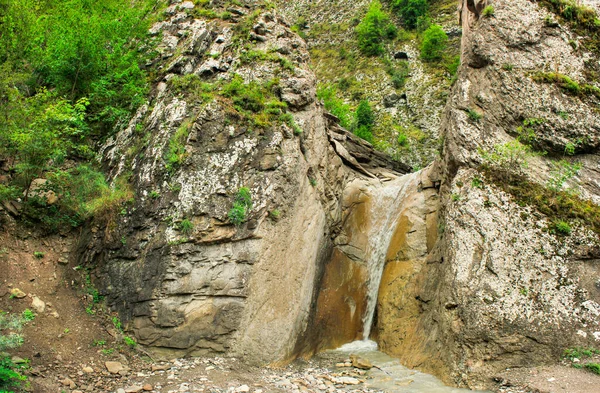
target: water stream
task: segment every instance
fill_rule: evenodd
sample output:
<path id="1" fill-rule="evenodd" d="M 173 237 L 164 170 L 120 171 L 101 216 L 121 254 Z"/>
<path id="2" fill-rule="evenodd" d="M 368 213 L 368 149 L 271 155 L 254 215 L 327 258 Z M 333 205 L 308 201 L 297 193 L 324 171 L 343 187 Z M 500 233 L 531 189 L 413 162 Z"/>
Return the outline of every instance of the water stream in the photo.
<path id="1" fill-rule="evenodd" d="M 399 360 L 379 351 L 377 343 L 369 339 L 378 298 L 379 287 L 383 273 L 390 244 L 398 225 L 406 196 L 408 190 L 414 190 L 418 185 L 418 174 L 410 174 L 372 188 L 369 212 L 369 220 L 368 247 L 366 251 L 366 259 L 368 271 L 367 296 L 367 302 L 366 311 L 363 317 L 363 340 L 349 343 L 331 352 L 337 356 L 347 357 L 351 354 L 356 354 L 369 360 L 376 366 L 369 371 L 370 378 L 365 382 L 365 387 L 386 392 L 419 393 L 464 393 L 472 390 L 449 387 L 434 376 L 404 367 L 400 364 Z"/>
<path id="2" fill-rule="evenodd" d="M 414 370 L 409 369 L 401 365 L 398 359 L 389 356 L 377 350 L 377 343 L 370 340 L 363 340 L 346 344 L 340 348 L 332 351 L 331 352 L 337 355 L 341 358 L 347 357 L 351 354 L 356 354 L 363 358 L 370 360 L 377 368 L 372 368 L 368 374 L 370 378 L 366 380 L 364 387 L 370 388 L 379 391 L 392 393 L 396 392 L 407 393 L 458 393 L 471 392 L 471 390 L 445 386 L 442 381 L 431 375 Z"/>
<path id="3" fill-rule="evenodd" d="M 410 174 L 399 178 L 372 189 L 369 219 L 370 223 L 369 244 L 366 254 L 369 275 L 366 312 L 363 318 L 363 339 L 368 340 L 370 336 L 373 318 L 377 304 L 378 292 L 386 260 L 386 256 L 393 236 L 399 221 L 403 203 L 407 190 L 416 188 L 418 174 Z"/>

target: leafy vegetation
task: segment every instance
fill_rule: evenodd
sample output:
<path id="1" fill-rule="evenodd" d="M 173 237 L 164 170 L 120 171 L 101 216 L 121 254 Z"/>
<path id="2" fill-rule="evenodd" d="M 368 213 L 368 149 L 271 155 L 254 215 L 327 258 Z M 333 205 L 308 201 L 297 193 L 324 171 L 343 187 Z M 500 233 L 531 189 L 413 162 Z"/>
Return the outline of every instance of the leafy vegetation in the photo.
<path id="1" fill-rule="evenodd" d="M 476 122 L 482 119 L 483 116 L 480 113 L 473 109 L 468 109 L 467 112 L 468 118 L 472 121 Z"/>
<path id="2" fill-rule="evenodd" d="M 229 219 L 234 225 L 239 226 L 247 219 L 247 215 L 249 211 L 252 207 L 252 201 L 250 191 L 247 187 L 241 187 L 238 191 L 237 195 L 235 196 L 233 205 L 231 209 L 228 214 Z"/>
<path id="3" fill-rule="evenodd" d="M 482 16 L 487 18 L 491 17 L 495 15 L 495 9 L 493 5 L 488 5 L 483 9 L 481 14 Z"/>
<path id="4" fill-rule="evenodd" d="M 184 219 L 179 223 L 178 228 L 185 236 L 189 236 L 192 232 L 194 227 L 192 222 L 188 219 Z"/>
<path id="5" fill-rule="evenodd" d="M 11 391 L 22 385 L 26 378 L 21 372 L 28 364 L 16 364 L 12 361 L 10 355 L 5 351 L 21 346 L 24 342 L 23 337 L 20 332 L 24 324 L 34 319 L 34 314 L 29 310 L 25 310 L 21 315 L 17 314 L 11 314 L 4 312 L 0 312 L 0 391 Z"/>
<path id="6" fill-rule="evenodd" d="M 600 354 L 600 350 L 593 348 L 573 347 L 575 348 L 569 348 L 564 351 L 563 357 L 570 360 L 581 359 L 587 357 L 591 357 Z"/>
<path id="7" fill-rule="evenodd" d="M 446 50 L 448 42 L 448 37 L 441 26 L 433 24 L 423 34 L 423 38 L 421 46 L 421 58 L 427 62 L 435 62 L 443 59 L 444 51 Z"/>
<path id="8" fill-rule="evenodd" d="M 593 363 L 586 363 L 584 366 L 585 368 L 595 374 L 600 375 L 600 364 L 592 362 Z"/>
<path id="9" fill-rule="evenodd" d="M 413 29 L 417 27 L 420 21 L 421 21 L 426 17 L 428 9 L 428 4 L 427 0 L 393 0 L 393 6 L 398 12 L 402 19 L 404 23 L 409 29 Z"/>
<path id="10" fill-rule="evenodd" d="M 538 72 L 533 75 L 533 79 L 538 82 L 555 84 L 565 92 L 565 93 L 581 97 L 591 96 L 595 96 L 596 98 L 600 98 L 600 87 L 585 83 L 581 84 L 567 76 L 556 72 Z"/>
<path id="11" fill-rule="evenodd" d="M 552 187 L 547 187 L 531 180 L 526 176 L 524 169 L 528 167 L 529 159 L 537 155 L 530 147 L 522 144 L 516 140 L 503 144 L 497 145 L 490 151 L 479 151 L 483 159 L 482 168 L 487 178 L 504 191 L 512 195 L 518 204 L 534 206 L 537 210 L 548 217 L 552 223 L 550 229 L 558 234 L 565 235 L 571 233 L 571 226 L 573 222 L 578 222 L 594 231 L 595 233 L 600 234 L 600 207 L 592 202 L 582 198 L 576 193 L 569 190 L 564 190 L 562 184 L 564 176 L 559 176 Z"/>
<path id="12" fill-rule="evenodd" d="M 377 0 L 373 0 L 367 13 L 361 22 L 356 28 L 356 32 L 358 37 L 358 44 L 361 51 L 368 56 L 378 56 L 384 54 L 384 48 L 382 44 L 385 38 L 392 39 L 396 37 L 397 29 L 395 25 L 391 23 L 389 17 L 381 8 L 381 3 Z"/>
<path id="13" fill-rule="evenodd" d="M 363 99 L 359 104 L 356 111 L 356 117 L 354 129 L 356 135 L 372 143 L 373 141 L 372 129 L 375 123 L 375 117 L 373 112 L 368 101 Z"/>
<path id="14" fill-rule="evenodd" d="M 157 9 L 163 5 L 162 0 L 147 0 L 90 2 L 85 0 L 45 1 L 24 0 L 19 2 L 2 2 L 0 16 L 0 114 L 0 159 L 7 159 L 10 167 L 10 183 L 0 186 L 0 200 L 13 199 L 20 195 L 24 196 L 23 212 L 26 220 L 42 223 L 46 229 L 55 230 L 76 226 L 97 211 L 105 211 L 97 199 L 119 200 L 120 196 L 108 196 L 115 189 L 107 185 L 101 173 L 85 163 L 91 161 L 95 154 L 92 145 L 126 124 L 131 115 L 146 99 L 148 74 L 141 67 L 151 56 L 152 42 L 147 33 Z M 31 197 L 29 192 L 32 182 L 36 178 L 48 179 L 44 192 L 53 191 L 57 197 L 57 203 L 38 196 Z M 69 161 L 76 164 L 64 165 Z"/>

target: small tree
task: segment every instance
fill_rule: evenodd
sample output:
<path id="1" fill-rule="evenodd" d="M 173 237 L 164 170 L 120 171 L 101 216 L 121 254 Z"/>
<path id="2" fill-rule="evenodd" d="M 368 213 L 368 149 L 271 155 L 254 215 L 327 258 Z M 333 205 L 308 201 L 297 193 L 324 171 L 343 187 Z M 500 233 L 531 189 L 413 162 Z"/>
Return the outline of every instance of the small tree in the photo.
<path id="1" fill-rule="evenodd" d="M 378 0 L 374 0 L 371 4 L 367 13 L 361 22 L 356 28 L 358 39 L 359 47 L 364 54 L 370 56 L 377 56 L 383 54 L 384 50 L 382 43 L 385 38 L 394 38 L 397 32 L 395 26 L 389 21 L 389 17 L 381 9 L 381 4 Z"/>
<path id="2" fill-rule="evenodd" d="M 442 60 L 444 52 L 446 49 L 448 41 L 448 37 L 440 25 L 432 25 L 424 32 L 423 39 L 421 46 L 421 56 L 424 61 L 429 62 L 433 62 Z"/>
<path id="3" fill-rule="evenodd" d="M 356 111 L 356 123 L 358 129 L 362 126 L 365 126 L 371 130 L 375 122 L 375 117 L 368 100 L 362 100 L 359 104 Z"/>
<path id="4" fill-rule="evenodd" d="M 424 17 L 427 13 L 428 9 L 428 5 L 427 0 L 394 0 L 394 8 L 397 9 L 405 24 L 409 29 L 414 29 L 418 25 L 419 18 Z"/>

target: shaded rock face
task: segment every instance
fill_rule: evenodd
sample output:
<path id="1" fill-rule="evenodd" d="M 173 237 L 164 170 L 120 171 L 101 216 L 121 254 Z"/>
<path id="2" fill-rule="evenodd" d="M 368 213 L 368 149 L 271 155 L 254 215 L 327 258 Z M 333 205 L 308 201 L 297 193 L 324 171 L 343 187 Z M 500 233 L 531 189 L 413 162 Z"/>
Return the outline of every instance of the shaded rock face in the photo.
<path id="1" fill-rule="evenodd" d="M 588 54 L 574 51 L 569 41 L 579 38 L 564 26 L 551 27 L 543 22 L 549 11 L 530 1 L 496 1 L 494 18 L 477 17 L 464 2 L 462 9 L 463 37 L 463 56 L 458 78 L 450 96 L 443 122 L 445 141 L 441 164 L 443 173 L 438 238 L 433 247 L 425 246 L 423 237 L 417 251 L 388 262 L 379 295 L 378 341 L 386 351 L 398 355 L 408 367 L 418 367 L 438 375 L 448 382 L 478 388 L 490 386 L 492 376 L 501 369 L 557 362 L 565 348 L 576 346 L 596 346 L 600 323 L 599 289 L 590 283 L 599 279 L 598 235 L 576 222 L 570 236 L 557 236 L 548 231 L 551 219 L 530 206 L 522 206 L 492 183 L 480 172 L 481 152 L 515 139 L 526 119 L 542 119 L 534 128 L 533 148 L 549 152 L 546 156 L 533 158 L 526 171 L 531 181 L 545 185 L 550 175 L 551 161 L 564 156 L 565 147 L 577 139 L 575 155 L 565 159 L 581 162 L 582 169 L 573 184 L 578 183 L 581 195 L 598 202 L 598 118 L 595 112 L 597 97 L 569 95 L 554 84 L 536 82 L 533 77 L 537 72 L 556 71 L 584 83 L 589 73 Z M 469 117 L 469 109 L 483 115 L 478 121 Z M 396 244 L 399 249 L 404 248 L 405 240 L 400 236 Z"/>
<path id="2" fill-rule="evenodd" d="M 250 361 L 269 362 L 292 358 L 297 338 L 305 331 L 316 296 L 316 285 L 323 273 L 322 266 L 332 253 L 332 238 L 339 229 L 342 211 L 340 196 L 347 182 L 359 176 L 375 178 L 380 171 L 390 177 L 409 168 L 395 164 L 337 126 L 315 100 L 315 80 L 306 67 L 307 52 L 302 41 L 274 13 L 255 14 L 251 8 L 240 8 L 230 23 L 196 20 L 182 4 L 175 3 L 166 10 L 167 19 L 153 27 L 152 32 L 161 35 L 159 68 L 164 72 L 147 104 L 142 107 L 127 127 L 105 143 L 101 152 L 112 178 L 129 177 L 137 198 L 107 223 L 89 227 L 80 244 L 82 262 L 95 267 L 101 291 L 138 342 L 164 357 L 221 353 L 243 356 Z M 300 133 L 288 123 L 275 120 L 257 127 L 255 118 L 236 109 L 231 97 L 219 93 L 208 99 L 196 89 L 199 82 L 212 84 L 213 93 L 238 75 L 246 84 L 272 81 L 274 98 L 286 104 Z M 248 187 L 253 202 L 241 226 L 231 224 L 229 213 L 240 187 Z M 249 37 L 253 51 L 272 54 L 268 60 L 245 61 L 242 54 L 250 49 L 237 46 L 235 41 Z M 347 165 L 333 147 L 346 149 L 362 170 Z M 247 37 L 236 31 L 238 22 L 253 25 Z M 327 134 L 335 129 L 339 137 L 334 144 Z"/>

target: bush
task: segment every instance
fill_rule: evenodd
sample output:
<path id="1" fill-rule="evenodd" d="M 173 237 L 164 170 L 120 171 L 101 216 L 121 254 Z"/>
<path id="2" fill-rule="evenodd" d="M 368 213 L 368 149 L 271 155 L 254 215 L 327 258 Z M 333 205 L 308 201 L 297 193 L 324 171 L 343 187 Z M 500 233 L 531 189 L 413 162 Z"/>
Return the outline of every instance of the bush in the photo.
<path id="1" fill-rule="evenodd" d="M 356 32 L 358 37 L 358 43 L 359 47 L 364 54 L 370 56 L 377 56 L 384 53 L 384 49 L 382 43 L 385 38 L 393 39 L 397 34 L 397 28 L 389 21 L 389 17 L 381 10 L 381 5 L 379 1 L 375 0 L 371 4 L 367 13 L 361 22 L 356 28 Z"/>
<path id="2" fill-rule="evenodd" d="M 82 97 L 90 98 L 92 110 L 90 117 L 103 131 L 109 130 L 117 123 L 124 124 L 126 119 L 145 100 L 147 91 L 146 75 L 139 66 L 145 61 L 146 54 L 138 48 L 140 41 L 147 40 L 148 29 L 152 21 L 149 17 L 151 9 L 160 4 L 154 0 L 135 0 L 128 2 L 113 0 L 94 2 L 83 0 L 62 1 L 50 0 L 42 3 L 32 0 L 7 3 L 0 25 L 0 62 L 9 62 L 20 68 L 24 65 L 33 71 L 33 80 L 56 90 L 59 95 L 74 101 Z"/>
<path id="3" fill-rule="evenodd" d="M 468 109 L 467 112 L 468 118 L 473 121 L 477 122 L 482 119 L 483 116 L 480 113 L 473 109 Z"/>
<path id="4" fill-rule="evenodd" d="M 523 169 L 528 167 L 529 158 L 533 157 L 535 154 L 531 152 L 531 148 L 529 146 L 521 144 L 518 140 L 514 140 L 503 144 L 499 144 L 495 145 L 492 151 L 480 151 L 483 161 L 483 166 L 487 169 L 496 170 L 510 177 L 511 175 L 522 174 Z"/>
<path id="5" fill-rule="evenodd" d="M 393 4 L 394 8 L 397 9 L 405 24 L 409 29 L 414 29 L 417 25 L 419 19 L 427 14 L 428 9 L 428 5 L 427 0 L 395 0 Z"/>
<path id="6" fill-rule="evenodd" d="M 488 5 L 483 9 L 482 14 L 483 17 L 491 17 L 495 15 L 495 9 L 493 5 Z"/>
<path id="7" fill-rule="evenodd" d="M 237 226 L 241 225 L 246 219 L 248 211 L 252 208 L 252 203 L 250 191 L 247 187 L 241 187 L 238 192 L 234 200 L 233 206 L 229 212 L 228 217 L 233 224 Z"/>
<path id="8" fill-rule="evenodd" d="M 9 314 L 4 312 L 0 312 L 0 392 L 9 391 L 20 386 L 22 382 L 26 380 L 26 377 L 20 374 L 19 370 L 22 366 L 13 363 L 10 356 L 4 351 L 16 348 L 23 344 L 23 337 L 18 333 L 22 328 L 25 323 L 33 319 L 29 312 L 21 315 Z M 4 334 L 3 331 L 11 331 L 7 334 Z"/>
<path id="9" fill-rule="evenodd" d="M 588 363 L 583 366 L 587 369 L 595 374 L 600 375 L 600 364 L 596 363 Z"/>
<path id="10" fill-rule="evenodd" d="M 194 227 L 192 222 L 188 219 L 184 219 L 179 223 L 178 228 L 185 236 L 189 236 L 192 232 Z"/>
<path id="11" fill-rule="evenodd" d="M 440 25 L 432 25 L 424 32 L 421 47 L 421 56 L 424 61 L 429 62 L 434 62 L 442 60 L 444 52 L 446 49 L 448 41 L 447 35 Z"/>
<path id="12" fill-rule="evenodd" d="M 559 221 L 555 221 L 552 225 L 552 230 L 553 228 L 554 232 L 560 235 L 566 236 L 570 235 L 572 230 L 570 224 L 567 222 L 561 220 L 557 220 Z"/>
<path id="13" fill-rule="evenodd" d="M 356 111 L 356 124 L 357 128 L 366 127 L 371 130 L 375 122 L 375 117 L 373 112 L 368 101 L 363 99 L 359 104 Z"/>
<path id="14" fill-rule="evenodd" d="M 353 115 L 349 105 L 344 103 L 336 94 L 337 92 L 335 88 L 331 86 L 320 86 L 317 91 L 317 97 L 322 100 L 326 109 L 340 119 L 340 125 L 347 129 L 351 128 L 353 120 Z"/>
<path id="15" fill-rule="evenodd" d="M 264 99 L 264 95 L 261 88 L 257 83 L 253 81 L 247 84 L 244 81 L 242 77 L 238 75 L 234 75 L 232 79 L 223 89 L 223 94 L 224 96 L 232 99 L 235 107 L 238 111 L 248 111 L 257 113 L 264 109 L 265 104 Z"/>
<path id="16" fill-rule="evenodd" d="M 369 142 L 369 143 L 373 143 L 373 135 L 371 129 L 365 126 L 360 126 L 362 127 L 357 128 L 354 133 L 359 137 Z"/>

